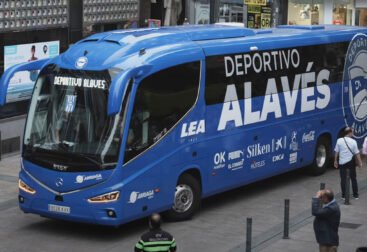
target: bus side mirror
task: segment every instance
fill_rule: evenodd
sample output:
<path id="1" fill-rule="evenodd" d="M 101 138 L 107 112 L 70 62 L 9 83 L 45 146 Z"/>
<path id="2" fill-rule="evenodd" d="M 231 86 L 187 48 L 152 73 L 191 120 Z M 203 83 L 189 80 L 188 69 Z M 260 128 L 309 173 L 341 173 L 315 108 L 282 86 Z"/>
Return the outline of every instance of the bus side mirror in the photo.
<path id="1" fill-rule="evenodd" d="M 0 82 L 0 106 L 2 106 L 6 103 L 6 99 L 9 83 L 14 74 L 21 71 L 28 71 L 39 70 L 43 68 L 50 59 L 42 59 L 40 60 L 39 60 L 23 63 L 18 64 L 11 67 L 5 71 L 1 77 Z"/>
<path id="2" fill-rule="evenodd" d="M 112 115 L 118 113 L 121 107 L 122 101 L 124 100 L 127 90 L 129 82 L 132 78 L 136 78 L 141 76 L 142 75 L 147 73 L 152 67 L 153 66 L 148 65 L 144 65 L 142 66 L 125 70 L 118 74 L 112 81 L 109 92 L 108 105 L 108 115 Z"/>

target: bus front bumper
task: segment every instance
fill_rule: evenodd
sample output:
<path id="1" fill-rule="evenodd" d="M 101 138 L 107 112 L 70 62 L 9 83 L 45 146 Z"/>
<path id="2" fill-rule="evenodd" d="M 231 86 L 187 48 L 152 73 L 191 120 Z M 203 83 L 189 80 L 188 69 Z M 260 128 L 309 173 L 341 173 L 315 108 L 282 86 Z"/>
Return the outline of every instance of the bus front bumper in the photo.
<path id="1" fill-rule="evenodd" d="M 123 222 L 121 217 L 117 214 L 122 212 L 121 209 L 116 209 L 115 204 L 99 204 L 95 205 L 69 204 L 67 202 L 53 201 L 44 199 L 36 198 L 32 199 L 29 195 L 20 191 L 18 198 L 19 202 L 19 206 L 21 210 L 25 213 L 30 213 L 37 214 L 41 216 L 50 218 L 83 223 L 95 224 L 113 226 L 119 226 Z"/>

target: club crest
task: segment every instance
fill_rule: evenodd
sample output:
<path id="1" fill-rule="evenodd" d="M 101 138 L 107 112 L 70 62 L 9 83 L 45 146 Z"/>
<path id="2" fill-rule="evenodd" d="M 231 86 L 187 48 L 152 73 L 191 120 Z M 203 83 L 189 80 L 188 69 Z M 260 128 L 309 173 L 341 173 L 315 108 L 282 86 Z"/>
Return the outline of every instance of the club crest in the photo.
<path id="1" fill-rule="evenodd" d="M 354 134 L 356 138 L 362 138 L 367 135 L 367 36 L 364 34 L 357 34 L 350 42 L 346 56 L 345 65 L 344 67 L 342 91 L 343 111 L 346 125 L 354 128 Z M 348 116 L 350 114 L 353 116 Z"/>

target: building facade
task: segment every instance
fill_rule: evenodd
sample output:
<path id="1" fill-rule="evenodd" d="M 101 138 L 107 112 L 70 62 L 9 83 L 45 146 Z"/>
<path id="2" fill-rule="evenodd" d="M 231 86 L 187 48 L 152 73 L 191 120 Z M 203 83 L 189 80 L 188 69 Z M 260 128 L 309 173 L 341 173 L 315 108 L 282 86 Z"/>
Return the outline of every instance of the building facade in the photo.
<path id="1" fill-rule="evenodd" d="M 282 24 L 310 25 L 315 24 L 358 25 L 367 26 L 367 0 L 183 0 L 183 4 L 186 10 L 184 16 L 188 18 L 190 24 L 203 24 L 217 22 L 235 22 L 244 23 L 244 26 L 252 28 L 267 28 Z"/>
<path id="2" fill-rule="evenodd" d="M 355 19 L 355 15 L 356 11 L 355 4 L 354 0 L 289 0 L 288 7 L 288 24 L 306 25 L 319 24 L 353 25 L 356 25 Z"/>
<path id="3" fill-rule="evenodd" d="M 73 43 L 93 33 L 122 28 L 133 27 L 138 27 L 139 19 L 139 0 L 0 0 L 0 76 L 6 68 L 5 61 L 11 58 L 14 64 L 22 62 L 14 63 L 15 59 L 24 55 L 16 55 L 16 51 L 21 54 L 28 56 L 32 54 L 32 59 L 27 58 L 25 61 L 35 60 L 40 58 L 44 54 L 51 55 L 51 48 L 48 48 L 47 42 L 54 41 L 58 43 L 55 51 L 62 53 Z M 20 99 L 14 99 L 3 107 L 0 108 L 0 119 L 22 114 L 27 111 L 29 100 L 25 98 L 32 90 L 28 90 L 30 91 Z M 20 52 L 20 48 L 25 45 L 29 47 L 24 53 Z M 44 53 L 38 47 L 41 42 L 44 43 Z M 26 84 L 19 77 L 18 84 Z"/>

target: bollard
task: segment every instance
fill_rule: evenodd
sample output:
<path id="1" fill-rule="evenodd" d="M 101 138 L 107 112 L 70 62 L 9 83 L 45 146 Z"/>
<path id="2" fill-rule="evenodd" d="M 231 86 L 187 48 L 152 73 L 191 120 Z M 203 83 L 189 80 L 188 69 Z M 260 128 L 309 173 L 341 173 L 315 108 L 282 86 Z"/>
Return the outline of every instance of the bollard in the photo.
<path id="1" fill-rule="evenodd" d="M 251 252 L 251 248 L 252 244 L 251 245 L 252 235 L 252 218 L 247 218 L 247 223 L 246 240 L 246 252 Z"/>
<path id="2" fill-rule="evenodd" d="M 345 194 L 345 200 L 344 204 L 346 205 L 350 205 L 350 170 L 348 169 L 346 169 L 346 177 Z"/>
<path id="3" fill-rule="evenodd" d="M 289 239 L 289 211 L 290 201 L 289 199 L 285 199 L 284 214 L 284 226 L 283 239 Z"/>
<path id="4" fill-rule="evenodd" d="M 325 183 L 321 182 L 320 185 L 320 190 L 324 190 L 325 188 Z"/>

